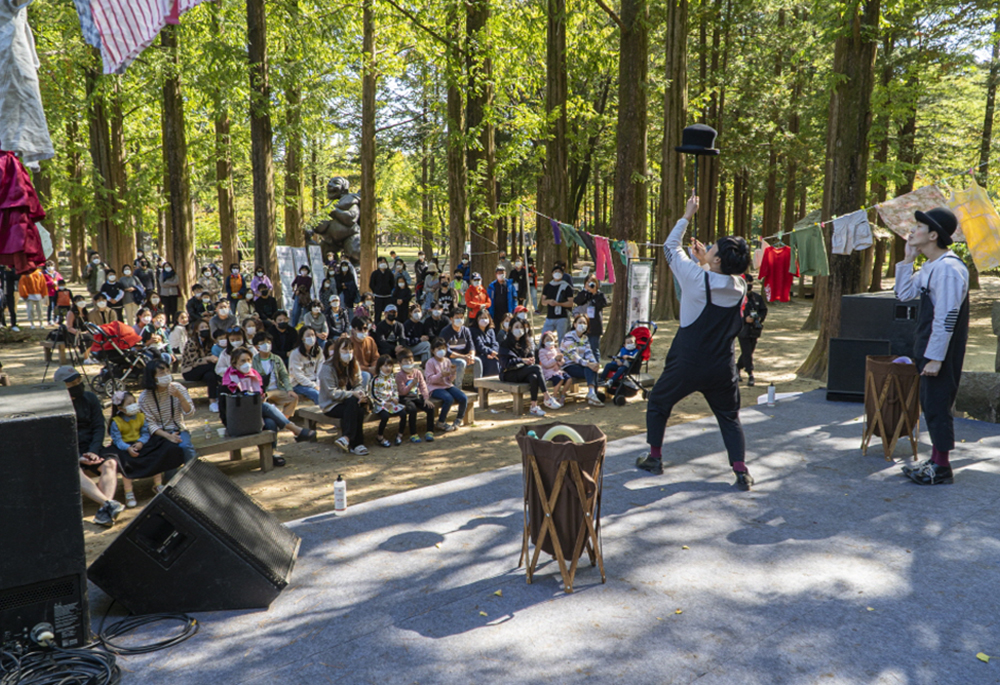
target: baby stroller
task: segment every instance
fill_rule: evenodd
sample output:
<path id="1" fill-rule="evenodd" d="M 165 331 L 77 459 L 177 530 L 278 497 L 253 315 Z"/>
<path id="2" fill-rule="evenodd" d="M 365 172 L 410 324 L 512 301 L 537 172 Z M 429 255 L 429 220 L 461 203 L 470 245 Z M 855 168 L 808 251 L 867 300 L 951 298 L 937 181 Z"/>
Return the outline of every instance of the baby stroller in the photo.
<path id="1" fill-rule="evenodd" d="M 140 336 L 128 325 L 116 321 L 99 326 L 89 322 L 85 325 L 93 336 L 93 343 L 90 349 L 92 355 L 103 363 L 102 369 L 91 381 L 91 386 L 97 394 L 104 394 L 110 398 L 118 391 L 139 388 L 147 361 L 142 352 Z"/>
<path id="2" fill-rule="evenodd" d="M 658 328 L 655 322 L 637 321 L 628 334 L 636 338 L 637 353 L 625 373 L 616 381 L 611 381 L 606 390 L 615 406 L 624 406 L 628 398 L 634 397 L 641 392 L 643 400 L 647 400 L 648 394 L 647 386 L 652 384 L 653 378 L 648 372 L 648 365 L 652 340 Z"/>

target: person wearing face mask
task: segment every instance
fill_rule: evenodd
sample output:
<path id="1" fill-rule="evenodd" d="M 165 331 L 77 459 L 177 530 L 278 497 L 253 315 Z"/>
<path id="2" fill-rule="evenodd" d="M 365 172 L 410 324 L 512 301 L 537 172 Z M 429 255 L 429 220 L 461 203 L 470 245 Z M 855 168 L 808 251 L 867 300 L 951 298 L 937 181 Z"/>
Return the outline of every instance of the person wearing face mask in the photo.
<path id="1" fill-rule="evenodd" d="M 365 292 L 362 296 L 354 310 L 353 315 L 354 318 L 365 318 L 371 320 L 375 307 L 374 295 L 369 292 Z"/>
<path id="2" fill-rule="evenodd" d="M 146 259 L 142 259 L 135 269 L 134 275 L 141 287 L 142 292 L 137 294 L 137 304 L 145 300 L 148 293 L 155 289 L 156 282 L 154 273 Z"/>
<path id="3" fill-rule="evenodd" d="M 403 349 L 405 341 L 405 330 L 403 325 L 398 319 L 398 312 L 395 305 L 391 304 L 386 306 L 383 319 L 377 324 L 373 335 L 379 355 L 388 355 L 394 358 L 399 350 Z"/>
<path id="4" fill-rule="evenodd" d="M 508 258 L 505 250 L 500 250 L 498 257 L 498 265 L 504 267 L 506 274 L 510 274 L 513 269 L 513 265 Z"/>
<path id="5" fill-rule="evenodd" d="M 273 295 L 273 291 L 267 285 L 263 285 L 256 291 L 257 294 L 253 301 L 253 310 L 265 326 L 272 326 L 276 317 L 279 307 L 276 299 Z"/>
<path id="6" fill-rule="evenodd" d="M 252 354 L 256 354 L 256 349 L 250 344 L 248 339 L 243 330 L 238 327 L 233 327 L 227 333 L 226 337 L 227 343 L 223 348 L 219 355 L 219 360 L 216 365 L 215 370 L 217 375 L 222 378 L 229 367 L 232 366 L 232 355 L 237 349 L 244 348 L 249 349 Z"/>
<path id="7" fill-rule="evenodd" d="M 423 285 L 426 275 L 427 263 L 426 256 L 423 250 L 418 252 L 416 261 L 414 263 L 415 287 L 415 293 L 419 300 L 422 295 Z"/>
<path id="8" fill-rule="evenodd" d="M 185 464 L 197 458 L 184 419 L 193 415 L 196 410 L 185 386 L 173 381 L 169 365 L 161 359 L 155 359 L 146 364 L 143 379 L 143 390 L 139 399 L 139 409 L 144 413 L 151 435 L 157 435 L 178 446 L 183 450 Z M 168 481 L 174 475 L 170 471 L 165 474 Z"/>
<path id="9" fill-rule="evenodd" d="M 118 281 L 118 277 L 115 270 L 110 268 L 106 270 L 105 282 L 101 287 L 100 292 L 104 294 L 107 298 L 109 308 L 116 314 L 118 320 L 125 321 L 131 320 L 124 318 L 125 290 Z"/>
<path id="10" fill-rule="evenodd" d="M 222 287 L 219 279 L 215 274 L 210 265 L 207 265 L 202 268 L 198 281 L 203 287 L 205 291 L 209 293 L 213 301 L 216 301 L 221 291 Z"/>
<path id="11" fill-rule="evenodd" d="M 250 349 L 239 347 L 231 354 L 231 362 L 222 379 L 223 386 L 232 394 L 260 394 L 262 398 L 261 409 L 264 429 L 277 433 L 287 429 L 294 435 L 296 442 L 305 442 L 315 437 L 315 431 L 300 427 L 293 423 L 271 402 L 260 374 L 253 368 L 252 361 L 254 354 Z M 286 459 L 274 454 L 273 461 L 274 467 L 282 467 L 286 465 Z M 278 443 L 275 437 L 274 446 Z"/>
<path id="12" fill-rule="evenodd" d="M 547 388 L 541 367 L 535 361 L 536 348 L 532 339 L 530 324 L 515 320 L 510 323 L 510 332 L 500 344 L 500 379 L 505 382 L 520 383 L 528 382 L 531 400 L 529 413 L 538 417 L 545 417 L 545 412 L 538 404 L 538 395 L 542 391 L 546 405 L 551 406 L 554 401 Z"/>
<path id="13" fill-rule="evenodd" d="M 89 347 L 92 342 L 92 338 L 86 328 L 85 324 L 88 320 L 88 312 L 86 306 L 86 301 L 83 295 L 77 295 L 73 297 L 72 305 L 66 315 L 65 324 L 67 332 L 72 336 L 72 340 L 67 340 L 67 343 L 75 346 L 78 350 L 82 351 Z M 84 363 L 90 361 L 89 356 Z"/>
<path id="14" fill-rule="evenodd" d="M 273 345 L 272 352 L 282 359 L 287 365 L 290 352 L 299 344 L 299 337 L 297 331 L 290 324 L 288 313 L 284 310 L 280 310 L 276 313 L 274 326 L 270 327 L 267 332 L 270 333 L 273 339 Z"/>
<path id="15" fill-rule="evenodd" d="M 551 330 L 555 331 L 559 340 L 563 339 L 567 332 L 569 321 L 569 314 L 573 305 L 574 288 L 564 279 L 564 269 L 557 265 L 552 268 L 550 281 L 543 288 L 539 301 L 540 305 L 546 307 L 546 318 L 542 328 L 542 333 Z"/>
<path id="16" fill-rule="evenodd" d="M 347 310 L 342 306 L 339 295 L 335 293 L 330 296 L 329 303 L 326 313 L 327 322 L 329 333 L 328 342 L 350 332 L 350 316 Z"/>
<path id="17" fill-rule="evenodd" d="M 172 317 L 178 309 L 178 303 L 180 292 L 180 276 L 173 268 L 172 264 L 168 262 L 164 262 L 159 281 L 159 291 L 163 304 L 163 309 L 166 313 L 168 317 Z"/>
<path id="18" fill-rule="evenodd" d="M 474 378 L 478 379 L 484 376 L 499 376 L 499 345 L 489 313 L 487 309 L 482 308 L 476 317 L 469 316 L 473 323 L 470 329 L 475 350 L 474 367 Z"/>
<path id="19" fill-rule="evenodd" d="M 246 299 L 249 287 L 249 280 L 242 274 L 240 264 L 234 263 L 230 264 L 229 273 L 224 282 L 224 288 L 225 296 L 229 301 L 231 309 L 237 316 L 241 315 L 240 306 L 247 307 Z"/>
<path id="20" fill-rule="evenodd" d="M 428 264 L 424 273 L 423 288 L 423 309 L 426 311 L 430 310 L 434 301 L 435 301 L 440 284 L 438 276 L 438 265 L 433 261 Z"/>
<path id="21" fill-rule="evenodd" d="M 323 311 L 322 303 L 318 300 L 312 300 L 309 304 L 309 309 L 301 316 L 301 324 L 314 330 L 319 340 L 321 345 L 325 345 L 329 337 L 329 329 L 326 317 Z M 302 337 L 301 328 L 300 330 L 300 338 Z"/>
<path id="22" fill-rule="evenodd" d="M 100 256 L 97 252 L 93 252 L 90 256 L 85 272 L 84 277 L 86 281 L 88 292 L 93 296 L 97 294 L 105 281 L 105 277 L 108 266 L 102 260 Z"/>
<path id="23" fill-rule="evenodd" d="M 598 280 L 592 275 L 586 279 L 583 289 L 574 297 L 574 314 L 583 314 L 587 316 L 589 321 L 589 327 L 587 333 L 589 343 L 596 359 L 600 360 L 600 352 L 599 347 L 600 339 L 603 334 L 603 322 L 602 313 L 608 304 L 606 297 L 600 290 Z"/>
<path id="24" fill-rule="evenodd" d="M 211 331 L 214 337 L 215 332 L 219 330 L 227 330 L 236 325 L 236 318 L 231 309 L 231 303 L 227 300 L 222 300 L 216 305 L 215 312 L 209 321 Z"/>
<path id="25" fill-rule="evenodd" d="M 363 380 L 360 368 L 354 356 L 352 341 L 346 338 L 339 338 L 325 350 L 325 360 L 319 371 L 319 407 L 326 415 L 340 420 L 341 437 L 334 442 L 340 450 L 363 456 L 369 453 L 364 444 L 363 422 L 366 414 L 368 398 L 365 390 L 367 383 Z"/>
<path id="26" fill-rule="evenodd" d="M 517 298 L 517 304 L 524 307 L 529 292 L 529 288 L 527 270 L 521 257 L 517 257 L 514 262 L 513 268 L 509 273 L 509 280 L 516 286 Z"/>
<path id="27" fill-rule="evenodd" d="M 406 349 L 399 354 L 400 369 L 395 376 L 398 394 L 401 402 L 405 405 L 409 421 L 410 443 L 430 442 L 434 441 L 433 431 L 435 423 L 436 410 L 424 377 L 419 365 L 415 362 L 413 354 Z M 422 439 L 417 433 L 417 413 L 422 410 L 426 415 L 426 431 Z M 400 435 L 404 434 L 402 424 L 400 430 Z"/>
<path id="28" fill-rule="evenodd" d="M 155 291 L 149 291 L 147 298 L 140 306 L 149 309 L 154 316 L 165 309 L 160 294 Z"/>
<path id="29" fill-rule="evenodd" d="M 439 286 L 433 306 L 442 309 L 444 316 L 451 317 L 455 309 L 459 304 L 459 298 L 457 292 L 451 285 L 452 281 L 446 274 L 443 273 L 439 281 Z"/>
<path id="30" fill-rule="evenodd" d="M 178 312 L 175 317 L 174 324 L 169 332 L 168 343 L 172 352 L 178 360 L 180 359 L 188 340 L 188 331 L 190 318 L 186 312 Z"/>
<path id="31" fill-rule="evenodd" d="M 162 473 L 183 466 L 184 453 L 179 446 L 158 436 L 151 435 L 144 415 L 132 394 L 124 391 L 117 391 L 112 398 L 111 419 L 108 425 L 112 444 L 104 450 L 104 456 L 112 456 L 118 463 L 118 469 L 122 475 L 127 508 L 135 508 L 137 503 L 133 490 L 133 480 L 139 478 L 153 478 L 155 494 L 163 490 Z"/>
<path id="32" fill-rule="evenodd" d="M 440 336 L 447 327 L 450 326 L 450 319 L 444 315 L 443 309 L 436 305 L 430 311 L 430 316 L 424 319 L 424 324 L 426 333 L 430 340 Z"/>
<path id="33" fill-rule="evenodd" d="M 468 403 L 468 399 L 465 393 L 458 387 L 461 382 L 456 369 L 448 357 L 448 349 L 446 341 L 439 337 L 432 342 L 432 355 L 426 366 L 426 382 L 432 398 L 440 400 L 442 404 L 436 428 L 440 431 L 450 432 L 459 428 L 466 411 Z M 451 424 L 447 424 L 447 416 L 453 403 L 457 403 L 457 412 L 455 421 Z"/>
<path id="34" fill-rule="evenodd" d="M 331 296 L 332 296 L 337 294 L 334 278 L 335 274 L 335 270 L 331 269 L 327 277 L 322 280 L 318 300 L 322 303 L 325 315 Z"/>
<path id="35" fill-rule="evenodd" d="M 88 321 L 93 324 L 100 326 L 118 320 L 117 316 L 108 306 L 107 296 L 102 293 L 98 293 L 94 298 L 94 307 L 88 312 Z"/>
<path id="36" fill-rule="evenodd" d="M 763 324 L 768 312 L 766 301 L 761 295 L 753 291 L 753 276 L 749 274 L 743 274 L 747 284 L 746 300 L 743 309 L 743 324 L 737 337 L 740 349 L 740 353 L 737 363 L 737 372 L 746 370 L 748 377 L 747 385 L 751 387 L 755 385 L 753 356 L 763 328 Z"/>
<path id="37" fill-rule="evenodd" d="M 448 357 L 456 368 L 456 386 L 460 388 L 463 384 L 464 374 L 467 367 L 474 364 L 475 358 L 475 346 L 473 342 L 471 331 L 465 325 L 465 308 L 457 308 L 451 318 L 451 324 L 442 331 L 441 336 L 446 342 L 448 349 Z"/>
<path id="38" fill-rule="evenodd" d="M 500 322 L 498 327 L 496 329 L 496 336 L 498 344 L 503 345 L 504 341 L 509 334 L 510 326 L 514 319 L 513 314 L 509 312 Z"/>
<path id="39" fill-rule="evenodd" d="M 210 319 L 211 315 L 209 312 L 210 298 L 205 291 L 202 285 L 195 283 L 192 287 L 192 295 L 185 304 L 185 310 L 190 320 L 196 320 L 204 318 Z"/>
<path id="40" fill-rule="evenodd" d="M 546 402 L 546 406 L 554 409 L 565 405 L 565 395 L 567 386 L 572 377 L 563 370 L 565 356 L 559 348 L 554 331 L 548 331 L 540 335 L 538 356 L 539 364 L 542 369 L 544 377 L 549 387 L 555 403 Z"/>
<path id="41" fill-rule="evenodd" d="M 454 269 L 456 285 L 459 280 L 463 281 L 467 284 L 471 281 L 471 265 L 469 253 L 464 253 L 459 264 Z"/>
<path id="42" fill-rule="evenodd" d="M 145 253 L 143 249 L 137 250 L 135 259 L 133 259 L 132 264 L 133 268 L 138 268 L 139 264 L 145 259 Z"/>
<path id="43" fill-rule="evenodd" d="M 144 298 L 145 291 L 139 280 L 133 272 L 133 265 L 126 264 L 122 268 L 122 274 L 118 281 L 125 294 L 123 304 L 124 309 L 122 320 L 128 321 L 133 320 L 137 312 L 139 305 Z"/>
<path id="44" fill-rule="evenodd" d="M 260 321 L 256 318 L 251 316 L 246 318 L 242 321 L 241 325 L 245 338 L 249 343 L 257 333 L 262 330 L 259 325 Z"/>
<path id="45" fill-rule="evenodd" d="M 631 335 L 627 335 L 623 345 L 614 359 L 605 366 L 600 375 L 600 380 L 610 386 L 615 386 L 621 378 L 629 369 L 635 360 L 638 353 L 636 338 Z"/>
<path id="46" fill-rule="evenodd" d="M 343 260 L 339 265 L 337 273 L 334 278 L 336 288 L 341 300 L 341 307 L 348 311 L 354 307 L 358 300 L 359 295 L 358 280 L 353 266 L 348 260 Z"/>
<path id="47" fill-rule="evenodd" d="M 289 353 L 288 371 L 286 376 L 290 376 L 292 387 L 296 395 L 308 398 L 314 403 L 318 403 L 318 367 L 322 360 L 323 347 L 320 343 L 315 330 L 308 326 L 303 326 L 300 331 L 300 344 Z M 286 411 L 286 415 L 291 415 Z"/>
<path id="48" fill-rule="evenodd" d="M 603 403 L 596 393 L 597 375 L 601 368 L 594 354 L 587 337 L 587 332 L 589 328 L 589 321 L 586 315 L 580 314 L 573 318 L 573 327 L 562 339 L 560 349 L 564 354 L 567 363 L 562 369 L 571 377 L 585 380 L 588 386 L 587 403 L 593 406 L 604 407 Z"/>
<path id="49" fill-rule="evenodd" d="M 396 275 L 396 286 L 392 292 L 391 301 L 396 307 L 399 312 L 409 311 L 410 304 L 413 298 L 413 294 L 406 279 L 399 274 Z"/>
<path id="50" fill-rule="evenodd" d="M 338 263 L 335 252 L 330 251 L 326 253 L 324 260 L 324 265 L 331 268 L 336 267 Z"/>
<path id="51" fill-rule="evenodd" d="M 257 294 L 262 286 L 266 287 L 268 291 L 273 291 L 273 284 L 262 266 L 256 266 L 253 277 L 250 281 L 248 294 Z"/>
<path id="52" fill-rule="evenodd" d="M 352 322 L 351 337 L 354 359 L 358 364 L 366 388 L 374 373 L 376 363 L 379 356 L 378 348 L 374 338 L 370 335 L 371 327 L 371 321 L 364 317 L 353 317 Z"/>
<path id="53" fill-rule="evenodd" d="M 491 317 L 494 321 L 502 321 L 507 314 L 513 312 L 516 306 L 517 298 L 516 285 L 508 281 L 506 277 L 506 268 L 497 266 L 495 280 L 488 285 L 487 294 L 491 302 L 489 309 Z"/>
<path id="54" fill-rule="evenodd" d="M 473 273 L 471 276 L 470 284 L 465 293 L 465 302 L 470 318 L 474 321 L 481 311 L 490 307 L 492 303 L 486 288 L 482 284 L 482 279 L 479 273 Z"/>
<path id="55" fill-rule="evenodd" d="M 413 304 L 410 308 L 408 318 L 403 324 L 404 335 L 402 345 L 407 350 L 421 362 L 426 361 L 430 356 L 430 337 L 425 324 L 421 307 L 417 304 Z"/>
<path id="56" fill-rule="evenodd" d="M 412 282 L 411 277 L 402 258 L 397 257 L 394 262 L 393 273 L 397 281 L 397 286 L 399 280 L 402 279 L 408 287 L 412 286 Z"/>
<path id="57" fill-rule="evenodd" d="M 370 397 L 373 415 L 380 419 L 377 436 L 377 442 L 384 448 L 401 445 L 405 429 L 408 412 L 408 407 L 401 402 L 395 378 L 394 360 L 392 356 L 386 354 L 380 356 L 376 364 L 376 372 L 371 387 Z M 384 435 L 386 426 L 391 417 L 400 417 L 400 422 L 395 439 L 391 443 Z M 416 423 L 416 409 L 414 406 L 412 414 L 412 423 Z"/>
<path id="58" fill-rule="evenodd" d="M 456 269 L 453 275 L 452 286 L 457 295 L 456 300 L 456 305 L 464 306 L 465 298 L 465 294 L 469 286 L 469 282 L 464 279 L 460 269 Z"/>
<path id="59" fill-rule="evenodd" d="M 101 455 L 105 431 L 104 418 L 100 401 L 94 393 L 86 390 L 82 376 L 72 366 L 60 366 L 53 375 L 53 382 L 64 383 L 69 392 L 76 418 L 77 450 L 80 468 L 80 482 L 82 494 L 100 505 L 93 523 L 106 527 L 111 527 L 125 507 L 114 499 L 117 486 L 117 463 L 115 459 L 104 459 Z M 90 478 L 90 474 L 100 476 L 96 485 Z"/>
<path id="60" fill-rule="evenodd" d="M 148 342 L 148 335 L 152 333 L 151 327 L 152 319 L 153 319 L 151 311 L 145 307 L 138 310 L 133 328 L 137 335 L 142 337 L 149 327 L 149 332 L 143 342 Z"/>
<path id="61" fill-rule="evenodd" d="M 396 281 L 396 277 L 394 273 L 389 270 L 387 261 L 382 257 L 378 257 L 377 269 L 370 274 L 368 287 L 374 296 L 374 312 L 371 313 L 374 320 L 380 320 L 383 312 L 386 306 L 391 303 L 391 297 Z"/>
<path id="62" fill-rule="evenodd" d="M 294 413 L 298 403 L 300 394 L 296 392 L 288 368 L 278 355 L 273 354 L 273 339 L 270 334 L 266 332 L 257 332 L 252 341 L 258 352 L 253 358 L 252 367 L 262 377 L 262 384 L 267 394 L 268 402 L 276 406 L 283 415 L 290 418 Z"/>

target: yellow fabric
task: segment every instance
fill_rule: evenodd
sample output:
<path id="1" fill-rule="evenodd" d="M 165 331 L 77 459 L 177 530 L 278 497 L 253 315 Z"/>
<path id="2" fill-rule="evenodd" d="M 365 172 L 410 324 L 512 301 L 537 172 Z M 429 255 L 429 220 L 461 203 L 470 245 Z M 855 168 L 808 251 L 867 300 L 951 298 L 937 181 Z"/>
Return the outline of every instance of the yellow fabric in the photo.
<path id="1" fill-rule="evenodd" d="M 138 441 L 140 437 L 141 429 L 145 422 L 145 415 L 139 411 L 131 421 L 127 421 L 119 415 L 115 416 L 113 420 L 118 427 L 124 442 L 130 445 Z"/>
<path id="2" fill-rule="evenodd" d="M 1000 215 L 993 206 L 985 190 L 979 186 L 973 177 L 970 188 L 953 192 L 948 205 L 955 213 L 958 220 L 959 228 L 963 234 L 971 256 L 978 270 L 983 271 L 1000 267 Z"/>

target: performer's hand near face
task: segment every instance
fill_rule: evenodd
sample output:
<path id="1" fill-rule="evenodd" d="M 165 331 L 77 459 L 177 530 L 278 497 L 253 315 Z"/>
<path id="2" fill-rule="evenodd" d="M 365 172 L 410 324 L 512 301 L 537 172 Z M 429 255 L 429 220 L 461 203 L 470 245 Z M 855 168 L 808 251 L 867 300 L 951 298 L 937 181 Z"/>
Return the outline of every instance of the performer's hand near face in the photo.
<path id="1" fill-rule="evenodd" d="M 919 249 L 911 244 L 909 239 L 905 242 L 904 259 L 904 263 L 910 263 L 914 262 L 916 258 L 920 253 Z"/>
<path id="2" fill-rule="evenodd" d="M 942 361 L 932 360 L 928 360 L 923 369 L 921 375 L 928 376 L 937 376 L 940 371 L 942 365 Z"/>
<path id="3" fill-rule="evenodd" d="M 707 259 L 707 251 L 703 243 L 695 238 L 692 238 L 691 252 L 694 259 L 703 265 Z"/>

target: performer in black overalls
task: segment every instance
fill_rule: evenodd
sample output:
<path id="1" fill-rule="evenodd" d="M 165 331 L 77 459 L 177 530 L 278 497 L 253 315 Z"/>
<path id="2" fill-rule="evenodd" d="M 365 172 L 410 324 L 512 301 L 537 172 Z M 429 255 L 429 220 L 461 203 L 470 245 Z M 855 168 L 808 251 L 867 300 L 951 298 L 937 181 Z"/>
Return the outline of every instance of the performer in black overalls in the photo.
<path id="1" fill-rule="evenodd" d="M 954 482 L 948 454 L 954 447 L 954 428 L 951 410 L 957 394 L 967 342 L 969 321 L 968 270 L 961 258 L 949 249 L 958 221 L 950 209 L 939 207 L 926 212 L 915 212 L 917 225 L 908 236 L 904 260 L 896 265 L 895 294 L 899 300 L 910 300 L 920 295 L 920 306 L 914 350 L 915 361 L 921 373 L 920 399 L 928 432 L 932 442 L 931 459 L 911 467 L 904 465 L 903 472 L 918 484 L 930 485 Z M 913 262 L 919 253 L 928 259 L 917 274 L 913 274 Z"/>
<path id="2" fill-rule="evenodd" d="M 663 372 L 649 395 L 646 419 L 650 452 L 637 460 L 637 467 L 655 474 L 662 474 L 661 450 L 665 428 L 673 407 L 678 401 L 695 392 L 702 393 L 717 419 L 739 490 L 749 490 L 753 482 L 745 464 L 745 441 L 739 417 L 740 398 L 734 354 L 734 340 L 743 325 L 741 310 L 745 295 L 745 281 L 740 276 L 749 265 L 749 248 L 743 238 L 729 236 L 721 238 L 708 250 L 697 240 L 693 241 L 692 252 L 698 263 L 689 258 L 682 248 L 683 236 L 698 207 L 698 198 L 694 196 L 688 201 L 684 217 L 677 222 L 664 246 L 666 258 L 681 287 L 680 328 L 675 336 L 666 359 Z"/>

